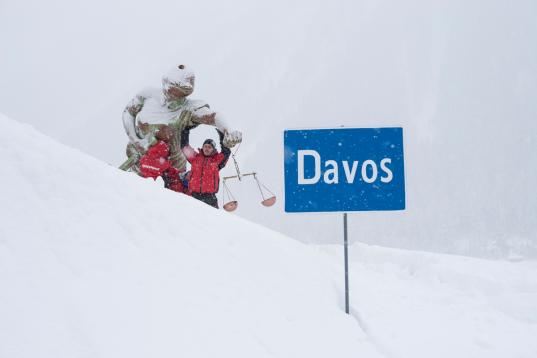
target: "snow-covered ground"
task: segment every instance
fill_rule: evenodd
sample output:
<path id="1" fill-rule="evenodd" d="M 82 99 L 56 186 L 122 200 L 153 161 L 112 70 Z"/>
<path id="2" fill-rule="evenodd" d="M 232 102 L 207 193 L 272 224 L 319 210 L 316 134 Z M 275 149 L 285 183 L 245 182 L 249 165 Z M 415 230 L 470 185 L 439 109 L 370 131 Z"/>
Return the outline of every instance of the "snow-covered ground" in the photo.
<path id="1" fill-rule="evenodd" d="M 537 262 L 522 262 L 492 261 L 449 255 L 391 249 L 355 243 L 350 250 L 350 272 L 351 312 L 374 345 L 388 357 L 489 357 L 537 357 L 537 266 Z M 333 269 L 343 281 L 341 247 L 328 247 L 321 249 L 332 257 Z"/>
<path id="2" fill-rule="evenodd" d="M 533 262 L 501 262 L 358 245 L 351 247 L 351 316 L 343 314 L 341 247 L 306 245 L 227 213 L 213 209 L 190 198 L 162 189 L 160 184 L 124 172 L 52 140 L 31 128 L 0 115 L 1 198 L 0 215 L 0 358 L 43 357 L 331 357 L 537 357 L 537 264 Z"/>
<path id="3" fill-rule="evenodd" d="M 161 184 L 126 173 L 43 136 L 30 127 L 0 117 L 1 196 L 0 262 L 0 358 L 29 357 L 231 357 L 325 357 L 333 355 L 352 357 L 357 352 L 364 352 L 373 357 L 378 356 L 374 347 L 353 319 L 342 314 L 328 270 L 324 270 L 306 245 L 222 211 L 218 211 L 188 197 L 163 189 Z"/>

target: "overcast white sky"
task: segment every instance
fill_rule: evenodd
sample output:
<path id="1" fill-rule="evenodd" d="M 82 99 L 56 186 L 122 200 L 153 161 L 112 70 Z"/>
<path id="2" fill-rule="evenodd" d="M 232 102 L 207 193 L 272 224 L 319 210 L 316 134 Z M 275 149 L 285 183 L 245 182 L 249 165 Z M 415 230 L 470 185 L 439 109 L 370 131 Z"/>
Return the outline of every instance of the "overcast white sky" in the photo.
<path id="1" fill-rule="evenodd" d="M 291 128 L 344 126 L 361 127 L 402 126 L 405 132 L 407 211 L 388 213 L 355 213 L 350 216 L 351 239 L 386 245 L 482 255 L 485 247 L 511 242 L 520 247 L 526 240 L 537 246 L 537 194 L 533 187 L 537 179 L 537 100 L 537 6 L 535 1 L 330 1 L 273 1 L 264 3 L 203 1 L 94 1 L 83 4 L 66 1 L 25 1 L 0 0 L 0 112 L 17 120 L 31 124 L 52 137 L 117 166 L 123 159 L 126 140 L 120 115 L 126 102 L 144 86 L 159 86 L 162 72 L 181 61 L 197 69 L 197 88 L 192 98 L 204 99 L 245 135 L 238 157 L 243 171 L 256 170 L 280 198 L 278 205 L 268 210 L 257 203 L 254 184 L 235 189 L 241 205 L 238 214 L 307 242 L 339 242 L 341 238 L 341 216 L 337 214 L 291 215 L 283 213 L 283 129 Z M 199 129 L 192 139 L 200 141 L 213 131 Z"/>

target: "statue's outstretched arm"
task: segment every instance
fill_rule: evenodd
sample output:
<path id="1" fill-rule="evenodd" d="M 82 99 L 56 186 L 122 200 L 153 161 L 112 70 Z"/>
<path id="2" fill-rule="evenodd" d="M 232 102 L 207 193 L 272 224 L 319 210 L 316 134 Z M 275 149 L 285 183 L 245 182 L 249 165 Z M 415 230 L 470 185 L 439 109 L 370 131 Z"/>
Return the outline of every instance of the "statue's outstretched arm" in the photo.
<path id="1" fill-rule="evenodd" d="M 208 104 L 202 104 L 204 105 L 197 106 L 193 113 L 192 121 L 198 124 L 204 124 L 216 126 L 215 127 L 224 134 L 224 138 L 223 142 L 227 148 L 232 148 L 237 144 L 242 142 L 242 133 L 239 131 L 232 131 L 228 125 L 227 122 L 222 115 L 211 110 Z"/>
<path id="2" fill-rule="evenodd" d="M 128 137 L 130 142 L 140 151 L 145 152 L 148 148 L 150 144 L 150 138 L 142 136 L 138 131 L 136 127 L 136 115 L 142 110 L 144 103 L 145 97 L 138 95 L 132 99 L 124 109 L 122 118 L 125 131 Z"/>

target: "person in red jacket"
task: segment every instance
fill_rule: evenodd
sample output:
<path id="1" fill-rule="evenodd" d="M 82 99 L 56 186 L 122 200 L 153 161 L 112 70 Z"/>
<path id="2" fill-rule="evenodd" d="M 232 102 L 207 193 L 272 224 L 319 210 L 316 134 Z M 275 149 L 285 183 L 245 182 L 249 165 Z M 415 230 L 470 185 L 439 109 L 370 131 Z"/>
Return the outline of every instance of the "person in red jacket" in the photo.
<path id="1" fill-rule="evenodd" d="M 152 178 L 155 180 L 160 176 L 163 178 L 166 188 L 178 192 L 188 194 L 187 189 L 183 184 L 180 175 L 181 174 L 177 169 L 173 167 L 169 159 L 169 145 L 164 141 L 160 140 L 148 149 L 148 151 L 139 159 L 139 171 L 141 176 L 145 178 Z"/>
<path id="2" fill-rule="evenodd" d="M 206 139 L 199 151 L 194 150 L 189 144 L 189 136 L 190 128 L 185 128 L 181 134 L 181 149 L 187 160 L 191 164 L 190 177 L 188 189 L 193 197 L 213 207 L 218 208 L 218 204 L 216 194 L 219 189 L 219 180 L 220 182 L 219 172 L 226 164 L 231 153 L 230 149 L 223 145 L 224 133 L 217 129 L 220 138 L 221 152 L 217 151 L 215 142 L 211 139 Z"/>

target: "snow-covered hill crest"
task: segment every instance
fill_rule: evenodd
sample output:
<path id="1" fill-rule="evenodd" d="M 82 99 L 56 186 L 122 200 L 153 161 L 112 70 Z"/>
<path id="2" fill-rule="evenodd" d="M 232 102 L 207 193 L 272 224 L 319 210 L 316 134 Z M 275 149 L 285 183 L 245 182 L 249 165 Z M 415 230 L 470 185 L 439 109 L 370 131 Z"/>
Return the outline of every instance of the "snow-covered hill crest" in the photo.
<path id="1" fill-rule="evenodd" d="M 341 311 L 339 297 L 323 264 L 308 247 L 284 236 L 162 188 L 160 184 L 118 170 L 80 152 L 64 146 L 42 135 L 29 126 L 18 123 L 0 115 L 1 198 L 0 255 L 0 338 L 0 357 L 270 357 L 324 357 L 333 356 L 352 357 L 357 352 L 367 352 L 370 357 L 378 355 L 356 322 Z"/>
<path id="2" fill-rule="evenodd" d="M 537 263 L 497 261 L 393 249 L 357 244 L 350 248 L 351 317 L 342 311 L 342 247 L 306 246 L 273 231 L 162 188 L 161 184 L 126 173 L 40 134 L 31 127 L 0 116 L 0 218 L 0 358 L 123 357 L 379 357 L 396 358 L 463 357 L 474 358 L 535 357 L 537 353 Z"/>

